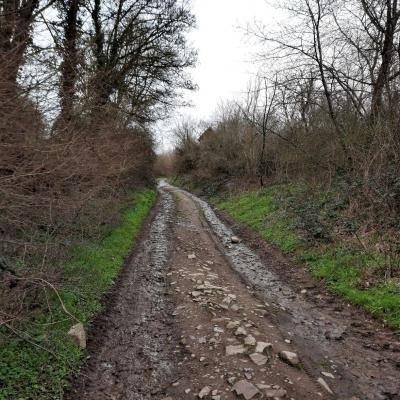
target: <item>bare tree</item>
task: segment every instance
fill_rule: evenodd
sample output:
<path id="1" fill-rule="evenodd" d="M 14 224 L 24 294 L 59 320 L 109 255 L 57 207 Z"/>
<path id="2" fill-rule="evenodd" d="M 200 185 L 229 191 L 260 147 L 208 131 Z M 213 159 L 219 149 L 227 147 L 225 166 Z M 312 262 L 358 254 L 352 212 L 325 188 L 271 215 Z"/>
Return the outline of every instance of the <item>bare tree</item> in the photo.
<path id="1" fill-rule="evenodd" d="M 76 84 L 78 76 L 78 70 L 79 56 L 78 52 L 79 26 L 79 12 L 81 5 L 81 0 L 60 0 L 60 5 L 61 11 L 63 32 L 62 55 L 63 60 L 61 66 L 60 91 L 60 102 L 61 110 L 59 116 L 59 122 L 64 127 L 69 125 L 73 116 L 74 102 L 76 95 Z"/>
<path id="2" fill-rule="evenodd" d="M 197 122 L 190 118 L 184 118 L 176 124 L 173 130 L 173 134 L 175 142 L 176 168 L 178 173 L 186 173 L 193 170 L 197 167 L 198 154 L 198 148 L 199 148 L 197 139 L 199 126 Z"/>
<path id="3" fill-rule="evenodd" d="M 34 12 L 39 8 L 39 0 L 25 0 L 21 1 L 3 1 L 0 5 L 0 67 L 2 75 L 2 80 L 9 90 L 14 90 L 17 80 L 17 75 L 23 61 L 23 56 L 28 44 L 29 35 L 31 30 L 32 23 L 34 19 Z"/>
<path id="4" fill-rule="evenodd" d="M 319 76 L 321 81 L 329 112 L 329 115 L 332 121 L 336 131 L 340 144 L 345 155 L 351 165 L 351 157 L 345 141 L 346 133 L 344 128 L 337 116 L 337 113 L 334 106 L 331 89 L 328 83 L 327 75 L 325 66 L 324 53 L 322 46 L 321 33 L 321 26 L 325 11 L 321 0 L 305 0 L 312 28 L 313 46 L 313 53 L 311 53 L 311 57 L 316 61 L 319 72 Z"/>
<path id="5" fill-rule="evenodd" d="M 29 45 L 33 22 L 40 15 L 56 1 L 54 0 L 41 1 L 39 0 L 5 0 L 0 3 L 0 62 L 1 82 L 3 89 L 14 96 L 17 85 L 17 81 L 18 73 L 24 61 L 24 55 Z"/>
<path id="6" fill-rule="evenodd" d="M 242 110 L 244 118 L 254 127 L 256 133 L 261 136 L 261 150 L 260 148 L 257 172 L 261 186 L 264 186 L 264 176 L 266 175 L 267 163 L 265 158 L 266 154 L 266 146 L 268 134 L 277 132 L 271 126 L 273 120 L 276 103 L 276 97 L 278 86 L 278 81 L 276 76 L 271 86 L 269 86 L 266 78 L 257 82 L 254 89 L 249 89 L 247 99 L 247 104 Z"/>
<path id="7" fill-rule="evenodd" d="M 373 81 L 373 90 L 371 102 L 371 115 L 374 119 L 382 112 L 383 104 L 383 97 L 384 91 L 390 81 L 400 75 L 400 70 L 393 71 L 394 60 L 396 54 L 400 56 L 400 44 L 395 43 L 396 35 L 399 30 L 399 25 L 400 11 L 398 8 L 398 0 L 392 0 L 378 1 L 374 0 L 360 0 L 365 14 L 375 29 L 375 33 L 373 37 L 375 44 L 377 44 L 380 51 L 380 61 L 376 77 Z"/>
<path id="8" fill-rule="evenodd" d="M 131 117 L 144 121 L 152 119 L 151 112 L 156 104 L 166 106 L 170 105 L 175 96 L 176 90 L 181 88 L 192 89 L 193 85 L 183 71 L 195 62 L 195 54 L 187 48 L 184 33 L 194 25 L 194 19 L 185 2 L 170 0 L 163 2 L 156 0 L 142 0 L 136 1 L 120 0 L 114 4 L 103 6 L 100 0 L 94 0 L 91 12 L 94 28 L 93 41 L 96 70 L 92 80 L 97 106 L 101 107 L 110 102 L 124 101 L 128 109 L 128 113 Z"/>

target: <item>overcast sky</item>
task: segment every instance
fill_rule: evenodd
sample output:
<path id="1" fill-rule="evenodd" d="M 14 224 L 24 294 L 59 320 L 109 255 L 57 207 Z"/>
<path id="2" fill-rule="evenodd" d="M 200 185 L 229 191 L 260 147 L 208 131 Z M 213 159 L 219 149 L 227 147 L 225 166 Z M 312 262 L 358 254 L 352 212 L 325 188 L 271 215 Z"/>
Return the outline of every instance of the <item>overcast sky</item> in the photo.
<path id="1" fill-rule="evenodd" d="M 187 93 L 185 99 L 191 101 L 194 107 L 177 110 L 173 119 L 177 119 L 181 116 L 191 116 L 199 120 L 208 120 L 221 101 L 240 98 L 247 88 L 249 80 L 257 73 L 259 66 L 253 62 L 253 55 L 256 49 L 246 36 L 244 30 L 247 24 L 258 20 L 266 24 L 274 24 L 277 10 L 265 0 L 193 0 L 193 11 L 197 20 L 197 27 L 189 36 L 189 41 L 198 51 L 198 64 L 192 74 L 194 82 L 200 87 L 197 92 Z M 162 135 L 160 139 L 159 152 L 171 148 L 171 129 L 175 121 L 171 120 L 161 126 Z"/>

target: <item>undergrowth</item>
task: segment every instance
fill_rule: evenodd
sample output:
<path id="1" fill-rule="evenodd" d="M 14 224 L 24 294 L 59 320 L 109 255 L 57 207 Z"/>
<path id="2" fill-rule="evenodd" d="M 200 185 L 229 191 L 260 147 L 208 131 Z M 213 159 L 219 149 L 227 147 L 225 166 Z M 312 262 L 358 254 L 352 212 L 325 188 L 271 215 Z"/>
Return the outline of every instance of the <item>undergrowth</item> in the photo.
<path id="1" fill-rule="evenodd" d="M 61 399 L 67 383 L 66 377 L 79 366 L 85 353 L 67 337 L 68 329 L 77 322 L 63 311 L 59 298 L 51 288 L 46 288 L 49 306 L 33 313 L 30 320 L 17 327 L 12 326 L 14 333 L 3 327 L 0 331 L 0 400 L 39 400 Z M 63 275 L 57 291 L 66 309 L 88 329 L 92 317 L 102 309 L 100 298 L 112 285 L 120 270 L 145 217 L 154 203 L 156 193 L 152 190 L 146 190 L 132 195 L 122 218 L 122 223 L 108 234 L 102 241 L 83 245 L 74 249 L 71 261 L 63 266 Z"/>
<path id="2" fill-rule="evenodd" d="M 394 328 L 400 329 L 400 257 L 397 251 L 389 255 L 379 250 L 379 243 L 386 241 L 382 233 L 371 235 L 360 238 L 361 222 L 349 216 L 346 201 L 338 192 L 319 189 L 310 191 L 305 185 L 275 185 L 262 190 L 245 192 L 222 199 L 213 198 L 213 203 L 237 221 L 250 227 L 283 252 L 299 263 L 304 263 L 315 277 L 323 280 L 331 291 L 346 298 L 350 302 L 365 309 L 373 315 L 382 319 L 384 323 Z"/>

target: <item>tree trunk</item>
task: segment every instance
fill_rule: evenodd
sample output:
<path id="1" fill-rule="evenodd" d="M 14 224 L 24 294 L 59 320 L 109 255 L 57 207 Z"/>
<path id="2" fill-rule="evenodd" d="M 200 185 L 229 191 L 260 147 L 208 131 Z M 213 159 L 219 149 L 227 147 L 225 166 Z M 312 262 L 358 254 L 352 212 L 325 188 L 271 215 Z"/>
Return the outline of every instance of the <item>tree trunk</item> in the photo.
<path id="1" fill-rule="evenodd" d="M 384 40 L 381 55 L 382 59 L 377 78 L 374 84 L 371 105 L 371 116 L 374 121 L 381 114 L 383 103 L 383 95 L 385 87 L 388 82 L 393 58 L 394 46 L 394 38 L 398 17 L 396 16 L 397 10 L 397 0 L 392 5 L 392 1 L 387 1 L 387 9 L 384 33 Z"/>
<path id="2" fill-rule="evenodd" d="M 16 1 L 5 0 L 0 7 L 1 16 L 0 17 L 0 66 L 2 94 L 8 100 L 13 98 L 16 94 L 18 73 L 23 61 L 24 54 L 27 48 L 29 36 L 33 20 L 33 14 L 35 10 L 39 5 L 39 0 L 26 0 L 21 3 Z"/>
<path id="3" fill-rule="evenodd" d="M 108 102 L 111 94 L 111 89 L 108 83 L 108 59 L 105 50 L 105 38 L 101 18 L 101 0 L 94 0 L 94 6 L 91 15 L 94 27 L 94 35 L 93 39 L 95 62 L 95 72 L 91 82 L 92 98 L 91 111 L 93 123 L 96 123 L 99 115 L 102 111 L 104 107 Z"/>
<path id="4" fill-rule="evenodd" d="M 345 157 L 346 171 L 351 171 L 353 162 L 345 140 L 346 136 L 345 130 L 337 117 L 332 98 L 332 94 L 329 88 L 325 72 L 321 39 L 320 25 L 322 18 L 321 1 L 317 0 L 318 11 L 315 15 L 311 8 L 310 4 L 307 1 L 308 10 L 311 20 L 313 28 L 315 58 L 317 62 L 321 80 L 327 104 L 330 117 L 336 131 L 339 143 Z"/>
<path id="5" fill-rule="evenodd" d="M 77 78 L 78 56 L 78 16 L 80 4 L 79 5 L 80 0 L 69 0 L 67 7 L 64 24 L 64 36 L 63 61 L 61 67 L 60 99 L 61 109 L 59 117 L 59 121 L 62 127 L 66 127 L 70 124 L 73 117 L 74 102 Z"/>
<path id="6" fill-rule="evenodd" d="M 266 133 L 265 127 L 262 136 L 262 147 L 260 155 L 259 165 L 260 181 L 260 186 L 263 187 L 264 185 L 264 181 L 265 167 L 265 163 L 264 159 L 265 157 L 266 137 L 267 131 Z"/>

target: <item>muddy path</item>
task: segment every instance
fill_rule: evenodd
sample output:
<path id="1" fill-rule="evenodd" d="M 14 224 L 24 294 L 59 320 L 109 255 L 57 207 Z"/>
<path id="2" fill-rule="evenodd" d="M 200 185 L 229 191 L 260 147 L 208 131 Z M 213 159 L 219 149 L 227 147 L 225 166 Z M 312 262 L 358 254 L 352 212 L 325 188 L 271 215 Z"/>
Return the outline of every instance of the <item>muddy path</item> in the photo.
<path id="1" fill-rule="evenodd" d="M 263 252 L 253 250 L 254 239 L 239 230 L 245 239 L 239 243 L 232 243 L 233 231 L 218 218 L 210 206 L 199 198 L 161 182 L 157 204 L 138 244 L 109 296 L 104 313 L 95 321 L 89 337 L 89 357 L 79 376 L 74 379 L 67 399 L 165 399 L 171 400 L 201 398 L 214 400 L 271 398 L 276 399 L 400 399 L 400 346 L 394 334 L 381 328 L 376 321 L 366 320 L 363 314 L 329 296 L 322 296 L 294 272 L 289 280 L 282 260 L 267 249 Z"/>

